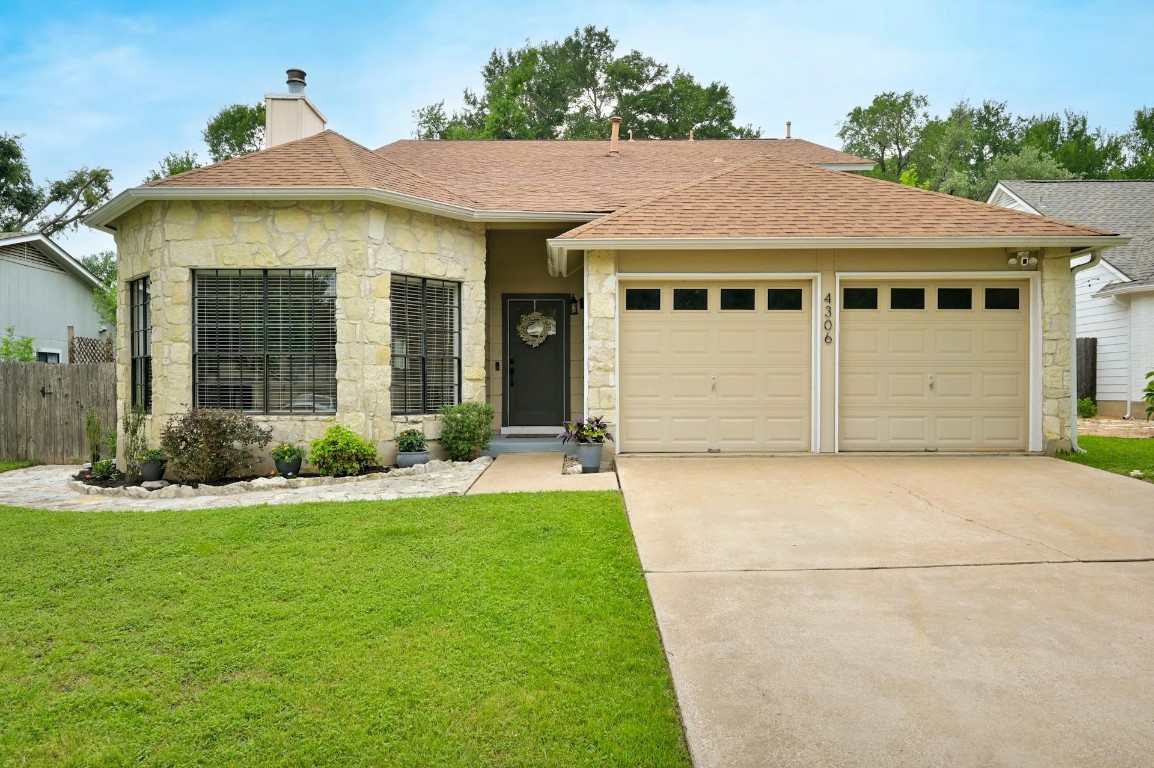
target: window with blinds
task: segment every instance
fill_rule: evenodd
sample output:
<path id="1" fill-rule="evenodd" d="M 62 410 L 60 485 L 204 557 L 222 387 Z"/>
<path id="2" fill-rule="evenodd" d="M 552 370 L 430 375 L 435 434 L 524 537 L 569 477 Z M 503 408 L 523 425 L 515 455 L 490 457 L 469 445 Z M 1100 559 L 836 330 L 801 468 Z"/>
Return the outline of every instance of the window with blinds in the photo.
<path id="1" fill-rule="evenodd" d="M 335 270 L 226 270 L 195 270 L 193 279 L 194 345 L 194 404 L 200 408 L 216 408 L 266 414 L 305 413 L 333 413 L 336 409 L 336 365 Z"/>
<path id="2" fill-rule="evenodd" d="M 152 333 L 150 299 L 150 281 L 148 276 L 129 282 L 130 336 L 131 402 L 133 406 L 143 406 L 146 412 L 151 413 L 152 399 Z"/>
<path id="3" fill-rule="evenodd" d="M 425 414 L 438 412 L 443 405 L 459 404 L 461 375 L 460 362 L 460 283 L 401 275 L 393 275 L 391 284 L 392 381 L 391 388 L 392 414 Z"/>

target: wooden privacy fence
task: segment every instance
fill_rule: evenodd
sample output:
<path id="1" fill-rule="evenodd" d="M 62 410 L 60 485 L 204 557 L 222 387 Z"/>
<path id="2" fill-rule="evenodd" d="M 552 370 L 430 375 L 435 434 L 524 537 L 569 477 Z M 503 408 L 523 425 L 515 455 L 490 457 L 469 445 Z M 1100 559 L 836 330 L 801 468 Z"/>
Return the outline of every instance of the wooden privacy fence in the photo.
<path id="1" fill-rule="evenodd" d="M 1093 337 L 1077 338 L 1076 343 L 1077 399 L 1088 398 L 1097 401 L 1096 380 L 1097 362 L 1096 355 L 1098 338 Z"/>
<path id="2" fill-rule="evenodd" d="M 65 365 L 42 363 L 0 362 L 0 460 L 25 460 L 56 464 L 68 463 L 77 459 L 88 461 L 89 453 L 85 430 L 85 411 L 90 407 L 96 410 L 106 430 L 116 425 L 115 363 Z"/>

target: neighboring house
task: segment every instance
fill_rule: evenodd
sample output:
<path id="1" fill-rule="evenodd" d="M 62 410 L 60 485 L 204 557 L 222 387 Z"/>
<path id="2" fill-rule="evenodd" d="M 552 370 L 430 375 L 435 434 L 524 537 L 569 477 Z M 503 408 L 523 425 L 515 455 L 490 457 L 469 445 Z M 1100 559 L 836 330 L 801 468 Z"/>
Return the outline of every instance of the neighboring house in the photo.
<path id="1" fill-rule="evenodd" d="M 238 408 L 273 426 L 278 440 L 298 442 L 319 436 L 333 419 L 363 433 L 390 457 L 395 431 L 417 425 L 435 437 L 439 407 L 463 400 L 489 400 L 504 433 L 556 434 L 562 420 L 592 414 L 608 417 L 622 452 L 853 451 L 1053 451 L 1071 445 L 1071 257 L 1114 246 L 1121 238 L 1092 229 L 846 173 L 871 167 L 868 161 L 801 140 L 619 141 L 615 122 L 612 141 L 400 141 L 373 151 L 329 130 L 123 192 L 87 220 L 116 236 L 122 284 L 119 363 L 122 401 L 149 404 L 153 440 L 165 419 L 191 406 Z M 298 86 L 272 113 L 287 123 L 267 132 L 284 139 L 319 115 Z"/>
<path id="2" fill-rule="evenodd" d="M 106 338 L 112 329 L 104 327 L 93 305 L 93 291 L 100 285 L 98 279 L 81 264 L 46 237 L 39 233 L 0 233 L 0 335 L 12 325 L 17 336 L 33 338 L 39 361 L 55 363 L 68 363 L 68 328 L 72 327 L 76 336 Z"/>
<path id="3" fill-rule="evenodd" d="M 1154 369 L 1154 181 L 1086 181 L 1001 181 L 988 199 L 994 204 L 1117 232 L 1130 238 L 1130 243 L 1106 252 L 1099 263 L 1078 273 L 1076 284 L 1076 336 L 1097 338 L 1096 392 L 1100 415 L 1114 417 L 1145 416 L 1142 394 L 1146 373 Z"/>

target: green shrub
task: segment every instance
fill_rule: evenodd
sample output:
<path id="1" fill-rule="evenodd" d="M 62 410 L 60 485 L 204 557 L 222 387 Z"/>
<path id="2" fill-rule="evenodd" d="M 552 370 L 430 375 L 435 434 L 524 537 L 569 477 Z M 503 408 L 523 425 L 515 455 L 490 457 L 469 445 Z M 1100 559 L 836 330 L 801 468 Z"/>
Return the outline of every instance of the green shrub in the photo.
<path id="1" fill-rule="evenodd" d="M 101 458 L 101 451 L 104 441 L 104 434 L 105 430 L 99 414 L 94 408 L 90 407 L 85 410 L 85 433 L 90 455 L 90 461 L 94 463 Z"/>
<path id="2" fill-rule="evenodd" d="M 115 460 L 111 459 L 101 459 L 94 462 L 89 472 L 89 479 L 103 481 L 113 481 L 118 480 L 123 476 L 117 468 Z"/>
<path id="3" fill-rule="evenodd" d="M 397 448 L 399 452 L 421 452 L 427 450 L 427 439 L 421 430 L 417 429 L 406 429 L 397 434 L 396 439 Z"/>
<path id="4" fill-rule="evenodd" d="M 297 445 L 285 443 L 279 443 L 270 453 L 271 458 L 275 461 L 288 462 L 299 459 L 303 460 L 305 455 L 304 449 Z"/>
<path id="5" fill-rule="evenodd" d="M 200 483 L 220 481 L 239 469 L 249 469 L 256 460 L 251 448 L 265 446 L 271 441 L 272 430 L 260 427 L 253 419 L 241 413 L 231 411 L 204 409 L 190 409 L 186 414 L 171 417 L 162 430 L 161 447 L 169 458 L 169 468 L 181 479 Z"/>
<path id="6" fill-rule="evenodd" d="M 147 438 L 144 432 L 145 422 L 145 411 L 142 405 L 138 404 L 126 410 L 122 420 L 123 443 L 125 466 L 125 474 L 130 482 L 136 482 L 141 479 L 140 462 L 140 457 L 147 450 Z M 113 446 L 112 453 L 116 452 Z"/>
<path id="7" fill-rule="evenodd" d="M 311 442 L 310 449 L 310 461 L 322 474 L 336 477 L 360 474 L 364 469 L 377 465 L 378 455 L 374 446 L 367 440 L 346 427 L 335 425 L 328 429 L 323 437 Z"/>
<path id="8" fill-rule="evenodd" d="M 473 402 L 466 402 L 458 405 L 446 406 L 440 410 L 441 424 L 440 442 L 446 450 L 450 459 L 454 461 L 471 460 L 482 450 L 489 446 L 491 435 L 491 427 L 494 414 L 492 406 L 487 403 Z"/>
<path id="9" fill-rule="evenodd" d="M 1146 384 L 1143 392 L 1143 396 L 1146 403 L 1146 416 L 1148 421 L 1154 418 L 1154 371 L 1151 371 L 1146 374 Z"/>
<path id="10" fill-rule="evenodd" d="M 0 361 L 35 362 L 37 358 L 33 337 L 15 337 L 15 326 L 8 326 L 4 335 L 0 337 Z"/>
<path id="11" fill-rule="evenodd" d="M 1087 397 L 1086 398 L 1082 398 L 1077 401 L 1077 408 L 1079 416 L 1083 418 L 1092 418 L 1096 416 L 1098 411 L 1096 404 L 1091 398 Z"/>

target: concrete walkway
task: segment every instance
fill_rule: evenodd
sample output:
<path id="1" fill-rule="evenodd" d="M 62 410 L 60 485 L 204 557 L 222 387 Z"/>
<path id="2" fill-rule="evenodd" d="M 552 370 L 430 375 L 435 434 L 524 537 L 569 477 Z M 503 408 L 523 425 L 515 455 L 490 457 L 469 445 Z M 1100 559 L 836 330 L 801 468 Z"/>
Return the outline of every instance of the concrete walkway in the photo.
<path id="1" fill-rule="evenodd" d="M 504 453 L 498 456 L 492 465 L 468 491 L 469 495 L 493 493 L 554 491 L 578 491 L 619 490 L 617 476 L 613 471 L 589 474 L 563 475 L 561 471 L 565 454 L 561 452 L 542 453 Z"/>
<path id="2" fill-rule="evenodd" d="M 1047 458 L 846 457 L 654 459 L 624 457 L 617 467 L 673 676 L 696 766 L 1148 766 L 1154 753 L 1154 642 L 1154 485 Z"/>
<path id="3" fill-rule="evenodd" d="M 97 495 L 81 495 L 70 489 L 67 482 L 80 470 L 79 466 L 54 465 L 40 466 L 0 473 L 0 504 L 41 509 L 81 511 L 192 509 L 333 501 L 379 500 L 447 495 L 463 495 L 492 462 L 487 456 L 472 462 L 448 464 L 427 473 L 396 476 L 388 474 L 357 479 L 344 484 L 247 492 L 234 495 L 163 499 L 135 499 Z"/>

